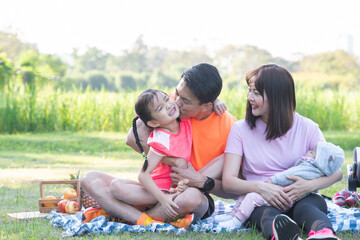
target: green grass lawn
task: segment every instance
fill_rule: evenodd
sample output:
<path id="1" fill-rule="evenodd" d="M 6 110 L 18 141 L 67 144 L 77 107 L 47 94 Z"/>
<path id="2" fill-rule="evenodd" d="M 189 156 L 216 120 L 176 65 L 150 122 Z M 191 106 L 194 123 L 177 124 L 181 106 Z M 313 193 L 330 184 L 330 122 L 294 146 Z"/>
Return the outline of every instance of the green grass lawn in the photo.
<path id="1" fill-rule="evenodd" d="M 106 133 L 102 132 L 82 133 L 75 133 L 63 132 L 60 133 L 0 135 L 0 239 L 57 239 L 62 238 L 62 229 L 51 226 L 48 220 L 42 219 L 27 221 L 15 221 L 8 218 L 7 213 L 29 211 L 37 211 L 40 194 L 39 181 L 44 180 L 59 180 L 68 179 L 70 173 L 74 173 L 80 169 L 82 173 L 95 169 L 123 178 L 136 179 L 143 161 L 142 157 L 125 145 L 126 133 Z M 145 233 L 137 234 L 123 233 L 106 236 L 85 235 L 73 239 L 187 239 L 263 239 L 254 229 L 246 232 L 214 234 L 210 233 L 196 233 L 192 232 L 181 235 L 177 235 L 161 233 Z M 339 145 L 344 148 L 346 157 L 345 163 L 342 168 L 344 175 L 343 180 L 327 189 L 321 190 L 321 193 L 331 197 L 338 191 L 347 186 L 346 165 L 353 162 L 353 148 L 360 145 L 360 134 L 344 132 L 325 132 L 326 139 Z M 48 185 L 44 189 L 44 195 L 62 196 L 62 186 L 54 185 Z M 342 239 L 359 239 L 359 234 L 343 233 L 338 235 Z"/>

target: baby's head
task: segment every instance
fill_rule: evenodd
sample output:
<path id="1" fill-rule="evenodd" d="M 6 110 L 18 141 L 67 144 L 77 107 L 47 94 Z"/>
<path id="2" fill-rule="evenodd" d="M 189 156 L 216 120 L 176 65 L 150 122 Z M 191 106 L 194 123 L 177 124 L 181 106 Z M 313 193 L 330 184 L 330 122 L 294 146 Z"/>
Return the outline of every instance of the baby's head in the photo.
<path id="1" fill-rule="evenodd" d="M 317 155 L 315 156 L 313 164 L 324 173 L 324 175 L 328 176 L 332 174 L 339 169 L 342 165 L 345 157 L 344 152 L 340 147 L 328 142 L 323 141 L 319 141 L 315 149 L 315 153 Z"/>
<path id="2" fill-rule="evenodd" d="M 307 158 L 315 159 L 316 158 L 316 154 L 317 144 L 314 148 L 306 153 L 305 156 Z"/>

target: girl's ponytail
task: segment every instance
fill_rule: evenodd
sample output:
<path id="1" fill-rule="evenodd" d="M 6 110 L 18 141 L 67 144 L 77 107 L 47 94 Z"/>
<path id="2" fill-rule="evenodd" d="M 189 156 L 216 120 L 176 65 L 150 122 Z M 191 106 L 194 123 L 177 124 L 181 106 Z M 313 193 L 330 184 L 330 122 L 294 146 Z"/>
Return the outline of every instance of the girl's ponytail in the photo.
<path id="1" fill-rule="evenodd" d="M 140 142 L 140 140 L 138 136 L 137 128 L 136 123 L 137 119 L 139 118 L 141 118 L 137 115 L 133 120 L 132 124 L 134 137 L 135 137 L 136 143 L 140 150 L 140 151 L 142 154 L 145 160 L 143 165 L 142 170 L 143 172 L 146 171 L 146 170 L 148 166 L 148 162 L 147 157 Z"/>

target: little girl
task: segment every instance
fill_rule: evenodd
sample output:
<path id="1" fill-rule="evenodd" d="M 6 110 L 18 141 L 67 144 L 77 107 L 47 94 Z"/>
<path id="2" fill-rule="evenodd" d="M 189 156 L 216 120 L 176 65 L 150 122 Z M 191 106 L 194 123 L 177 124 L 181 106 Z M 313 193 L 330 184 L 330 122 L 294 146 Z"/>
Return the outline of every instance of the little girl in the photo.
<path id="1" fill-rule="evenodd" d="M 133 129 L 136 142 L 145 159 L 143 166 L 138 177 L 140 183 L 133 181 L 126 181 L 122 187 L 128 189 L 129 194 L 115 197 L 122 201 L 135 206 L 140 206 L 153 205 L 160 202 L 166 214 L 171 217 L 176 217 L 178 206 L 173 200 L 174 196 L 169 194 L 172 181 L 170 177 L 171 167 L 163 162 L 164 157 L 169 156 L 180 158 L 170 164 L 185 168 L 190 161 L 192 142 L 192 132 L 189 118 L 180 120 L 179 115 L 179 108 L 175 102 L 168 95 L 161 91 L 152 89 L 148 89 L 141 93 L 135 104 L 135 111 L 137 115 L 133 121 Z M 136 127 L 136 120 L 139 118 L 149 127 L 153 129 L 147 143 L 150 147 L 147 157 L 140 143 Z M 138 221 L 138 225 L 143 225 L 149 217 L 144 212 Z M 189 226 L 193 219 L 193 215 L 187 214 L 183 220 L 186 220 L 185 228 Z M 178 225 L 171 223 L 170 224 L 180 227 Z"/>

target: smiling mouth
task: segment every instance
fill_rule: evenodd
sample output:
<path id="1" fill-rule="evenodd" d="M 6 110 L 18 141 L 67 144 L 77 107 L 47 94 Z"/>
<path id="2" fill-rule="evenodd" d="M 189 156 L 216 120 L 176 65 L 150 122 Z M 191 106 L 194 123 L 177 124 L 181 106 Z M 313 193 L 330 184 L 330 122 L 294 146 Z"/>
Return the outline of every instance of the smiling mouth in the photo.
<path id="1" fill-rule="evenodd" d="M 174 106 L 169 113 L 170 117 L 171 116 L 175 113 L 176 110 Z"/>

